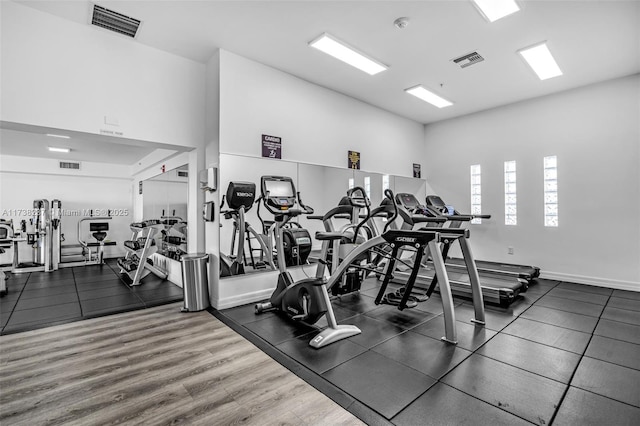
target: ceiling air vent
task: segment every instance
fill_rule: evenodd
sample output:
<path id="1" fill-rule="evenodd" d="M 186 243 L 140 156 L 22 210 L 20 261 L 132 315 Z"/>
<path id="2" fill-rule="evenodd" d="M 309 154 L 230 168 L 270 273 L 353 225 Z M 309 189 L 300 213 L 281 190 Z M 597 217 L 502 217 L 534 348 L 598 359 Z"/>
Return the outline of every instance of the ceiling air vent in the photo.
<path id="1" fill-rule="evenodd" d="M 180 177 L 187 178 L 188 176 L 188 171 L 184 170 L 177 170 L 177 176 Z"/>
<path id="2" fill-rule="evenodd" d="M 478 53 L 474 51 L 474 52 L 469 53 L 460 57 L 451 60 L 455 63 L 461 67 L 459 68 L 465 68 L 480 62 L 484 61 L 484 58 Z"/>
<path id="3" fill-rule="evenodd" d="M 94 5 L 91 24 L 134 38 L 140 25 L 141 21 L 116 12 L 97 5 Z"/>
<path id="4" fill-rule="evenodd" d="M 59 163 L 59 167 L 62 169 L 70 169 L 79 170 L 80 168 L 80 163 L 74 162 L 64 162 L 60 161 Z"/>

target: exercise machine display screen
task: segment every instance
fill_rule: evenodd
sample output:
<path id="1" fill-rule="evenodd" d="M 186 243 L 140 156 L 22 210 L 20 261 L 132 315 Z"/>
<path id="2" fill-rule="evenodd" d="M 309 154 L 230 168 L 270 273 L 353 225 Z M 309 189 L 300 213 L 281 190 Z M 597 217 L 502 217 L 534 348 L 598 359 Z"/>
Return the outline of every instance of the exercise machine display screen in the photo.
<path id="1" fill-rule="evenodd" d="M 276 198 L 282 198 L 278 200 L 280 204 L 284 205 L 288 204 L 288 200 L 283 197 L 294 197 L 293 189 L 289 181 L 285 181 L 267 180 L 265 183 L 266 190 L 268 191 L 269 197 Z"/>
<path id="2" fill-rule="evenodd" d="M 401 201 L 402 205 L 403 205 L 408 208 L 412 208 L 419 207 L 419 203 L 415 196 L 411 194 L 399 194 Z"/>

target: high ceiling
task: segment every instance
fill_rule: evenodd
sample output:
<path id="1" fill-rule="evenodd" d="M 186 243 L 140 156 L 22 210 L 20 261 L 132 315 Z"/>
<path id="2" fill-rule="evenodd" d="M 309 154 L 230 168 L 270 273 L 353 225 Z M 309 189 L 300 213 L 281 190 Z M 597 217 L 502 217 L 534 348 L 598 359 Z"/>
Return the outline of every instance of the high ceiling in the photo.
<path id="1" fill-rule="evenodd" d="M 640 1 L 518 1 L 521 11 L 490 24 L 483 18 L 470 0 L 426 1 L 194 1 L 96 1 L 102 6 L 141 20 L 142 24 L 134 43 L 140 43 L 205 63 L 219 47 L 422 123 L 429 123 L 640 72 Z M 309 47 L 307 43 L 325 31 L 333 35 L 391 67 L 386 71 L 372 77 Z M 541 82 L 516 52 L 520 49 L 545 40 L 563 72 L 563 76 Z M 83 25 L 88 25 L 93 2 L 85 0 L 61 1 L 17 1 Z M 455 102 L 453 106 L 439 109 L 406 94 L 404 89 L 420 84 Z M 485 60 L 462 70 L 451 59 L 474 51 L 483 56 Z M 409 17 L 409 26 L 403 30 L 392 24 L 398 17 Z"/>

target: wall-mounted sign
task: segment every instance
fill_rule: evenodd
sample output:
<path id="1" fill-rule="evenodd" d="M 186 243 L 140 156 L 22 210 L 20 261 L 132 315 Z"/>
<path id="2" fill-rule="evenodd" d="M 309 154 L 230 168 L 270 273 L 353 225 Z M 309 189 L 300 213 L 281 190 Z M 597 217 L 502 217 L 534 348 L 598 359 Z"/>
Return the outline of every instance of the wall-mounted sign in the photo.
<path id="1" fill-rule="evenodd" d="M 280 137 L 273 136 L 262 134 L 262 157 L 270 158 L 281 159 L 281 149 L 282 149 Z"/>
<path id="2" fill-rule="evenodd" d="M 421 178 L 421 165 L 419 164 L 414 163 L 413 166 L 413 177 L 416 178 Z"/>
<path id="3" fill-rule="evenodd" d="M 142 194 L 143 192 L 143 182 L 141 181 L 139 181 L 139 194 Z"/>
<path id="4" fill-rule="evenodd" d="M 353 151 L 349 150 L 351 151 L 348 151 L 348 168 L 352 169 L 356 169 L 359 170 L 360 168 L 360 161 L 361 157 L 359 152 Z"/>

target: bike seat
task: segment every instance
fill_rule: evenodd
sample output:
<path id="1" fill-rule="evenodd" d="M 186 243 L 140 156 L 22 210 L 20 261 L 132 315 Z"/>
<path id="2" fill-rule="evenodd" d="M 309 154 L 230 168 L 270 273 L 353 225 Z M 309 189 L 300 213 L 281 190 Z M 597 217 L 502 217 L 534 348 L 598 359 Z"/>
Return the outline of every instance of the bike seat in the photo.
<path id="1" fill-rule="evenodd" d="M 330 241 L 339 240 L 346 236 L 343 233 L 339 232 L 316 232 L 315 237 L 317 240 L 322 241 Z"/>

